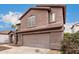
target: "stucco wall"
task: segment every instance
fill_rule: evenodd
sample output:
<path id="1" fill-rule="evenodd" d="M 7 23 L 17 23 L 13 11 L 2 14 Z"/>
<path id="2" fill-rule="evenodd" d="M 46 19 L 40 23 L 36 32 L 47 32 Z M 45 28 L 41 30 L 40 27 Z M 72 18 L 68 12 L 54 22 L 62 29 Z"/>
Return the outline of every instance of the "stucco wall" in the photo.
<path id="1" fill-rule="evenodd" d="M 45 25 L 48 24 L 48 11 L 46 10 L 30 10 L 32 11 L 28 12 L 28 14 L 24 16 L 22 20 L 21 21 L 21 25 L 20 30 L 29 29 L 27 26 L 27 18 L 31 16 L 31 15 L 35 15 L 36 17 L 36 27 L 39 26 Z"/>
<path id="2" fill-rule="evenodd" d="M 51 8 L 51 13 L 55 13 L 56 18 L 55 16 L 56 22 L 54 23 L 61 22 L 63 25 L 63 9 L 61 8 Z"/>
<path id="3" fill-rule="evenodd" d="M 60 32 L 51 32 L 50 35 L 50 49 L 60 49 L 62 40 L 63 40 L 63 32 L 59 31 Z"/>
<path id="4" fill-rule="evenodd" d="M 36 17 L 36 26 L 35 27 L 31 27 L 33 28 L 38 27 L 44 25 L 48 25 L 49 23 L 49 18 L 48 11 L 46 10 L 32 10 L 28 12 L 21 20 L 21 24 L 19 30 L 20 31 L 27 30 L 25 29 L 31 29 L 29 28 L 28 28 L 27 23 L 28 16 L 29 18 L 31 15 L 35 15 Z M 55 17 L 56 21 L 50 24 L 56 24 L 54 26 L 59 23 L 61 23 L 63 25 L 64 25 L 63 22 L 63 9 L 61 8 L 51 8 L 51 12 L 54 13 L 55 13 Z M 61 24 L 59 24 L 59 25 L 60 25 Z"/>

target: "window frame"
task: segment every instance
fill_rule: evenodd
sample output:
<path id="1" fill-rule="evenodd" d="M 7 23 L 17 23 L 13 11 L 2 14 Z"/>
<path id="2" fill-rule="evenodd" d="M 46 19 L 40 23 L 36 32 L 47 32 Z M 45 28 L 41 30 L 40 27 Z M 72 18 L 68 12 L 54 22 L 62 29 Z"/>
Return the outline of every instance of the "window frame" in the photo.
<path id="1" fill-rule="evenodd" d="M 55 23 L 56 21 L 56 13 L 50 13 L 48 14 L 49 16 L 49 23 Z M 53 16 L 51 15 L 53 14 Z M 54 20 L 53 21 L 53 19 L 54 19 Z"/>
<path id="2" fill-rule="evenodd" d="M 30 27 L 35 27 L 36 26 L 36 16 L 34 15 L 32 15 L 28 17 L 27 20 L 27 27 L 32 28 Z M 31 18 L 35 17 L 34 19 Z M 33 23 L 34 23 L 34 24 L 33 25 Z M 30 25 L 29 26 L 29 24 L 30 24 Z"/>

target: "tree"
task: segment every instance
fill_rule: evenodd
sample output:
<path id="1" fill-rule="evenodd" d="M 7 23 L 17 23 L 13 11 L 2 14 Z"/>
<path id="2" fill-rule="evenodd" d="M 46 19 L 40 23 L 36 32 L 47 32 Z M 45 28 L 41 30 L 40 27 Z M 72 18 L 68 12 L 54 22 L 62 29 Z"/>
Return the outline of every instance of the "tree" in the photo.
<path id="1" fill-rule="evenodd" d="M 12 29 L 13 27 L 16 31 L 17 29 L 17 25 L 15 24 L 16 25 L 12 25 Z"/>

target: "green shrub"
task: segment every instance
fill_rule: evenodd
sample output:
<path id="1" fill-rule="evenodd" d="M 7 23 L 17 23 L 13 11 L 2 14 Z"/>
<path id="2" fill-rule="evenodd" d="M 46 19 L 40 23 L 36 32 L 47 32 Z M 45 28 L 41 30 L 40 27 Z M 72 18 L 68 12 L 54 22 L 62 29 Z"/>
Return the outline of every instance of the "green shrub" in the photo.
<path id="1" fill-rule="evenodd" d="M 77 33 L 70 33 L 72 34 L 68 33 L 65 33 L 64 35 L 64 39 L 61 44 L 62 44 L 62 45 L 61 49 L 62 53 L 67 54 L 78 54 L 79 52 L 79 32 L 75 32 Z"/>

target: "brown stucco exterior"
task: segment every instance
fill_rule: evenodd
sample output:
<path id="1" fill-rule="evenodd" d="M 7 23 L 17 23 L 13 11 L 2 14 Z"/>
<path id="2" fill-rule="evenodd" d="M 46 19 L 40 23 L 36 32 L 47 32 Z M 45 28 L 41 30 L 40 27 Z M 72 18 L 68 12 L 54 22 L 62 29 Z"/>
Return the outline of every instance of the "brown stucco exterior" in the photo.
<path id="1" fill-rule="evenodd" d="M 63 39 L 63 36 L 64 26 L 63 26 L 65 22 L 65 15 L 63 11 L 66 10 L 64 8 L 65 6 L 64 5 L 61 7 L 60 7 L 57 5 L 53 7 L 53 4 L 52 6 L 48 5 L 49 6 L 41 6 L 33 8 L 31 8 L 25 13 L 24 14 L 21 18 L 20 16 L 21 24 L 20 23 L 19 28 L 16 33 L 17 33 L 17 38 L 18 36 L 17 40 L 18 38 L 17 43 L 17 45 L 21 45 L 35 47 L 41 48 L 56 49 L 60 49 L 61 45 L 62 44 L 60 44 Z M 36 17 L 36 26 L 32 27 L 31 28 L 27 27 L 26 22 L 27 24 L 27 18 L 32 15 L 35 15 Z M 56 21 L 54 22 L 49 23 L 49 14 L 51 13 L 56 13 Z"/>

